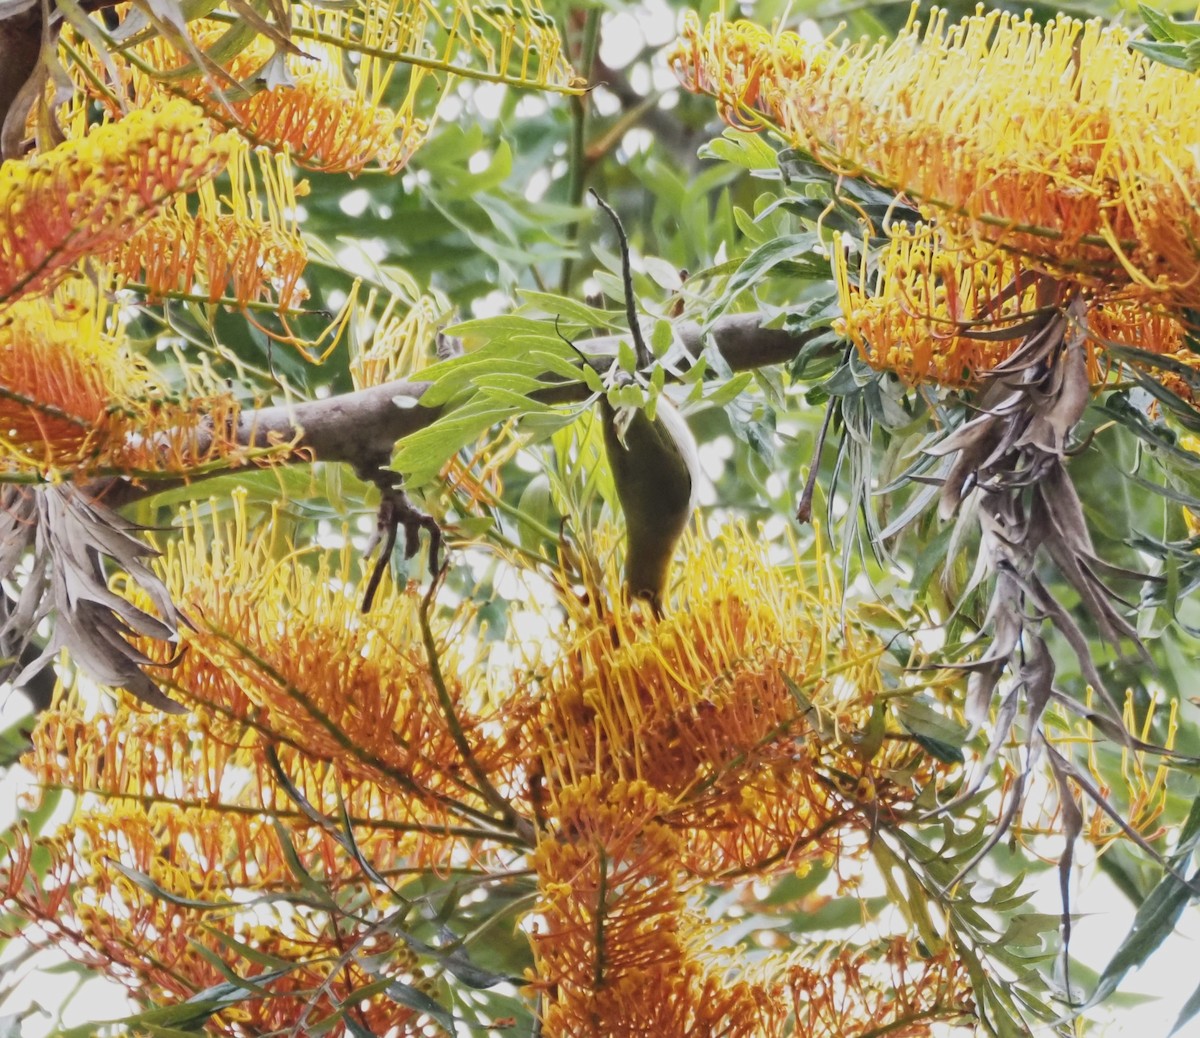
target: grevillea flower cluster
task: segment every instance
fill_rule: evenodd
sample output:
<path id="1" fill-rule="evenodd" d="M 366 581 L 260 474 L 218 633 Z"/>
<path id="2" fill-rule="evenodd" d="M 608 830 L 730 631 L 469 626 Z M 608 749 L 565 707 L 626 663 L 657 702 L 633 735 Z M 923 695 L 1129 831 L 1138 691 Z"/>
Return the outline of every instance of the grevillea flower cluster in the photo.
<path id="1" fill-rule="evenodd" d="M 159 679 L 191 712 L 166 718 L 125 701 L 113 715 L 65 698 L 43 718 L 25 762 L 41 785 L 80 797 L 72 837 L 19 838 L 0 872 L 0 896 L 80 957 L 101 963 L 147 997 L 180 999 L 221 981 L 219 963 L 246 954 L 284 970 L 265 999 L 250 999 L 209 1021 L 219 1033 L 235 1035 L 326 1019 L 345 1003 L 376 1033 L 423 1034 L 412 1000 L 383 997 L 388 983 L 430 991 L 429 963 L 405 937 L 406 873 L 461 868 L 500 884 L 509 875 L 532 874 L 537 892 L 522 914 L 535 965 L 525 980 L 540 1000 L 543 1033 L 552 1038 L 645 1034 L 834 1037 L 837 1027 L 883 1026 L 911 1036 L 971 1014 L 968 977 L 949 953 L 918 956 L 906 940 L 814 959 L 808 945 L 780 948 L 752 967 L 720 948 L 722 929 L 703 907 L 704 890 L 714 879 L 730 887 L 868 853 L 872 824 L 910 808 L 917 790 L 949 774 L 905 740 L 863 740 L 881 684 L 878 641 L 851 618 L 843 622 L 825 577 L 806 590 L 769 565 L 744 529 L 692 543 L 681 613 L 655 626 L 622 611 L 604 617 L 568 596 L 555 660 L 536 682 L 520 667 L 504 689 L 472 689 L 466 676 L 487 673 L 458 617 L 427 618 L 434 657 L 423 652 L 422 599 L 412 588 L 384 589 L 366 617 L 359 612 L 352 550 L 297 549 L 280 535 L 278 518 L 254 532 L 240 495 L 232 522 L 212 522 L 193 511 L 160 562 L 160 575 L 191 626 L 180 631 L 186 651 Z M 480 782 L 502 793 L 529 826 L 502 827 Z M 328 903 L 316 903 L 306 873 L 331 893 Z M 779 651 L 755 653 L 756 639 L 770 637 Z"/>
<path id="2" fill-rule="evenodd" d="M 0 441 L 4 468 L 85 475 L 108 469 L 150 472 L 185 471 L 228 449 L 219 432 L 236 424 L 237 406 L 229 392 L 196 376 L 185 400 L 172 395 L 152 368 L 130 350 L 119 309 L 108 301 L 104 287 L 78 274 L 48 293 L 26 297 L 0 310 Z"/>
<path id="3" fill-rule="evenodd" d="M 211 182 L 186 197 L 181 196 L 122 245 L 112 260 L 117 275 L 142 285 L 151 300 L 200 289 L 213 303 L 230 294 L 242 308 L 253 302 L 273 300 L 282 311 L 298 307 L 308 295 L 302 279 L 309 255 L 296 222 L 297 205 L 295 184 L 290 165 L 284 156 L 265 157 L 238 146 L 227 167 L 229 190 L 219 193 Z"/>
<path id="4" fill-rule="evenodd" d="M 103 124 L 46 152 L 24 159 L 9 160 L 0 167 L 0 305 L 50 286 L 83 257 L 102 258 L 126 240 L 174 197 L 194 189 L 224 168 L 230 145 L 191 102 L 174 100 L 153 108 L 137 110 L 116 122 Z"/>
<path id="5" fill-rule="evenodd" d="M 201 20 L 190 24 L 191 46 L 158 35 L 132 49 L 131 60 L 114 57 L 123 92 L 143 107 L 168 94 L 182 93 L 203 110 L 214 124 L 235 131 L 246 143 L 289 156 L 299 167 L 324 172 L 358 172 L 370 165 L 393 172 L 401 168 L 424 137 L 426 126 L 412 114 L 412 105 L 423 74 L 419 70 L 405 105 L 397 112 L 383 101 L 395 66 L 369 57 L 356 68 L 352 85 L 347 85 L 339 50 L 311 43 L 303 56 L 284 58 L 265 37 L 259 37 L 217 69 L 196 69 L 193 54 L 222 49 L 228 26 Z M 90 75 L 80 77 L 80 87 L 115 111 L 116 95 L 98 89 L 103 63 L 85 43 L 78 46 L 93 67 Z M 424 22 L 405 26 L 419 34 Z M 272 81 L 264 82 L 270 68 Z"/>
<path id="6" fill-rule="evenodd" d="M 808 43 L 796 35 L 712 17 L 705 26 L 692 14 L 669 60 L 686 88 L 712 95 L 730 123 L 771 130 L 839 175 L 865 179 L 910 199 L 923 212 L 927 226 L 893 228 L 873 290 L 846 278 L 844 251 L 836 250 L 847 331 L 872 361 L 911 382 L 927 379 L 961 386 L 1014 350 L 1021 333 L 1003 334 L 1020 322 L 1019 301 L 1047 278 L 1062 286 L 1061 296 L 1082 294 L 1104 312 L 1090 340 L 1100 350 L 1106 335 L 1137 328 L 1140 348 L 1172 354 L 1181 348 L 1182 330 L 1170 316 L 1200 302 L 1200 170 L 1191 146 L 1200 112 L 1200 80 L 1132 51 L 1126 29 L 1059 16 L 1038 25 L 1029 14 L 979 13 L 952 25 L 945 11 L 933 11 L 925 28 L 914 17 L 894 41 L 869 44 Z"/>
<path id="7" fill-rule="evenodd" d="M 1078 290 L 1076 282 L 1047 276 L 1020 254 L 990 246 L 980 252 L 972 245 L 950 245 L 937 225 L 892 225 L 872 273 L 868 268 L 866 250 L 853 254 L 840 237 L 834 250 L 833 268 L 842 314 L 835 324 L 874 368 L 892 372 L 909 384 L 928 381 L 954 387 L 971 385 L 1015 353 L 1035 316 L 1065 305 Z M 1115 293 L 1095 292 L 1085 308 L 1084 340 L 1090 381 L 1097 385 L 1107 379 L 1112 365 L 1104 352 L 1111 343 L 1124 343 L 1192 365 L 1197 359 L 1188 346 L 1187 327 L 1182 318 Z"/>
<path id="8" fill-rule="evenodd" d="M 383 878 L 424 868 L 450 869 L 468 860 L 502 869 L 511 837 L 489 829 L 486 807 L 464 773 L 422 649 L 416 616 L 421 598 L 407 589 L 381 591 L 369 616 L 361 616 L 350 582 L 354 553 L 296 549 L 280 536 L 278 519 L 252 535 L 241 495 L 231 524 L 190 517 L 183 540 L 172 543 L 160 566 L 171 595 L 190 619 L 182 658 L 155 676 L 192 710 L 172 718 L 139 710 L 129 698 L 114 715 L 67 699 L 42 718 L 28 764 L 44 787 L 70 790 L 80 797 L 72 838 L 51 837 L 40 845 L 71 894 L 69 909 L 30 871 L 28 842 L 11 852 L 2 894 L 85 959 L 97 961 L 151 999 L 184 999 L 222 980 L 216 963 L 239 948 L 289 966 L 267 997 L 222 1015 L 225 1034 L 260 1033 L 310 1020 L 313 1028 L 342 1002 L 355 1003 L 356 1022 L 378 1033 L 419 1033 L 417 1012 L 380 995 L 388 980 L 420 989 L 428 983 L 389 917 L 400 904 Z M 502 776 L 513 764 L 502 743 L 490 744 L 480 730 L 496 720 L 474 714 L 462 681 L 450 678 L 456 723 L 486 773 Z M 331 899 L 323 905 L 297 885 L 297 869 L 326 883 Z M 435 630 L 448 674 L 458 670 L 444 621 Z M 162 643 L 147 641 L 146 650 L 167 662 Z"/>
<path id="9" fill-rule="evenodd" d="M 810 45 L 792 35 L 715 17 L 704 27 L 691 15 L 670 61 L 687 87 L 716 96 L 731 119 L 770 127 L 840 173 L 863 177 L 906 194 L 937 213 L 941 224 L 965 241 L 999 243 L 1054 272 L 1122 279 L 1146 299 L 1195 299 L 1200 262 L 1195 243 L 1200 237 L 1196 202 L 1200 176 L 1190 144 L 1200 111 L 1200 84 L 1193 75 L 1157 63 L 1130 49 L 1128 30 L 1059 16 L 1042 26 L 1025 17 L 994 11 L 949 24 L 946 12 L 933 12 L 926 29 L 913 19 L 894 41 L 866 46 Z"/>
<path id="10" fill-rule="evenodd" d="M 730 529 L 718 541 L 692 543 L 676 593 L 680 609 L 652 627 L 623 610 L 600 616 L 584 601 L 564 598 L 572 623 L 565 631 L 558 663 L 542 683 L 542 708 L 529 734 L 538 757 L 536 806 L 544 822 L 534 860 L 542 897 L 534 943 L 549 1032 L 558 1035 L 665 1034 L 824 1035 L 814 1003 L 812 1030 L 786 1031 L 788 1001 L 782 990 L 800 975 L 787 955 L 774 959 L 768 968 L 739 973 L 718 952 L 721 928 L 705 914 L 698 899 L 705 884 L 802 870 L 818 863 L 854 861 L 867 853 L 869 821 L 905 811 L 917 785 L 938 784 L 939 772 L 903 741 L 865 739 L 882 686 L 880 642 L 851 619 L 843 621 L 821 561 L 810 587 L 768 562 L 745 530 Z M 952 1018 L 964 1010 L 962 979 L 946 959 L 934 972 L 947 985 L 936 1015 Z M 847 1020 L 864 1006 L 846 1003 Z M 894 781 L 899 774 L 912 775 L 914 785 Z"/>

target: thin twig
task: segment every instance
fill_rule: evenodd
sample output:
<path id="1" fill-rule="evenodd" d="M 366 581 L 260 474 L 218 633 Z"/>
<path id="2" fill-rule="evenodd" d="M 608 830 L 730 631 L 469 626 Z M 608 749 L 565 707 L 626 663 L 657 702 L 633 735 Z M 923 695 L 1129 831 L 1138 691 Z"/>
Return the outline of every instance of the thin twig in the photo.
<path id="1" fill-rule="evenodd" d="M 597 203 L 609 216 L 615 227 L 619 242 L 622 266 L 623 287 L 627 319 L 634 346 L 638 371 L 643 371 L 649 368 L 653 361 L 653 356 L 646 344 L 639 324 L 632 280 L 629 243 L 621 221 L 615 211 L 594 189 L 590 189 L 591 194 Z"/>
<path id="2" fill-rule="evenodd" d="M 431 678 L 450 734 L 466 766 L 474 779 L 480 794 L 492 809 L 498 812 L 507 826 L 531 846 L 536 839 L 532 824 L 516 812 L 512 805 L 493 784 L 477 758 L 463 730 L 444 678 L 436 643 L 429 618 L 434 596 L 440 584 L 440 578 L 432 581 L 422 600 L 418 615 Z"/>

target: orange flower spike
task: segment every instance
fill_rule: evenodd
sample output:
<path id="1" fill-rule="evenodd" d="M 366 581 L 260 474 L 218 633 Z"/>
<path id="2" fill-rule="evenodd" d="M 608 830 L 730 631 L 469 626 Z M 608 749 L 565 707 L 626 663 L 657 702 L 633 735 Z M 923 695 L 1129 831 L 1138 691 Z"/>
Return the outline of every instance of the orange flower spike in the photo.
<path id="1" fill-rule="evenodd" d="M 930 381 L 953 387 L 971 386 L 1021 344 L 1020 324 L 1037 310 L 1039 275 L 1014 254 L 985 244 L 980 252 L 967 244 L 948 243 L 941 229 L 920 223 L 912 227 L 895 225 L 881 255 L 873 293 L 868 295 L 850 280 L 850 256 L 840 242 L 833 250 L 834 277 L 843 313 L 836 326 L 855 343 L 864 359 L 878 369 L 891 371 L 908 384 Z M 1108 376 L 1105 347 L 1126 341 L 1150 352 L 1186 356 L 1186 339 L 1180 322 L 1121 292 L 1108 292 L 1098 285 L 1090 298 L 1086 324 L 1089 377 L 1095 386 Z M 1025 282 L 1027 287 L 1014 293 L 1011 287 Z M 1017 329 L 1011 338 L 1003 334 L 1007 327 Z"/>
<path id="2" fill-rule="evenodd" d="M 1040 27 L 1028 16 L 983 12 L 950 26 L 945 12 L 934 12 L 925 30 L 913 19 L 892 43 L 809 47 L 806 60 L 763 65 L 763 54 L 779 55 L 804 43 L 793 33 L 765 34 L 715 16 L 703 27 L 691 16 L 670 60 L 686 87 L 713 95 L 724 112 L 735 99 L 754 108 L 740 121 L 770 126 L 791 144 L 807 150 L 833 171 L 867 179 L 913 198 L 963 243 L 991 242 L 1024 254 L 1049 274 L 1078 273 L 1134 287 L 1142 298 L 1193 306 L 1200 295 L 1200 209 L 1200 172 L 1189 149 L 1200 113 L 1200 79 L 1150 60 L 1128 48 L 1129 33 L 1121 27 L 1060 17 Z M 743 94 L 743 86 L 762 67 L 753 96 Z M 738 45 L 753 39 L 749 53 Z"/>
<path id="3" fill-rule="evenodd" d="M 201 289 L 213 303 L 230 291 L 240 306 L 274 297 L 281 311 L 297 307 L 308 296 L 301 280 L 309 255 L 296 223 L 297 204 L 293 175 L 286 157 L 257 155 L 243 145 L 233 149 L 228 166 L 229 184 L 219 197 L 211 181 L 187 198 L 180 198 L 138 232 L 113 258 L 119 275 L 144 285 L 152 298 Z"/>
<path id="4" fill-rule="evenodd" d="M 137 110 L 115 123 L 101 124 L 85 135 L 29 159 L 9 160 L 0 167 L 0 305 L 50 285 L 80 258 L 102 256 L 112 251 L 174 196 L 193 189 L 222 169 L 229 154 L 229 141 L 214 133 L 198 109 L 187 101 L 175 100 L 150 110 Z"/>
<path id="5" fill-rule="evenodd" d="M 184 402 L 172 398 L 152 367 L 131 349 L 125 336 L 122 312 L 111 303 L 111 281 L 76 276 L 47 294 L 23 298 L 0 309 L 0 448 L 10 465 L 46 472 L 68 470 L 77 475 L 106 468 L 185 471 L 222 452 L 232 456 L 249 453 L 212 432 L 212 426 L 235 428 L 237 405 L 226 389 L 202 372 L 194 373 Z"/>
<path id="6" fill-rule="evenodd" d="M 387 104 L 396 64 L 371 55 L 373 48 L 402 53 L 407 45 L 418 50 L 428 16 L 421 6 L 407 13 L 373 4 L 365 18 L 358 12 L 292 10 L 295 31 L 302 42 L 303 54 L 286 57 L 286 81 L 261 88 L 263 68 L 275 58 L 271 42 L 260 36 L 232 60 L 225 69 L 230 79 L 247 85 L 249 93 L 231 99 L 218 97 L 217 88 L 229 88 L 229 80 L 196 74 L 180 76 L 179 70 L 192 64 L 192 54 L 160 36 L 136 48 L 140 64 L 158 71 L 156 75 L 123 63 L 118 70 L 128 79 L 124 86 L 137 105 L 163 98 L 167 79 L 172 93 L 185 93 L 214 122 L 235 132 L 250 144 L 289 154 L 297 165 L 313 171 L 354 174 L 368 167 L 398 172 L 424 140 L 429 126 L 412 114 L 417 90 L 428 74 L 424 68 L 412 68 L 399 109 Z M 198 49 L 217 48 L 227 25 L 199 20 L 188 25 Z M 350 65 L 339 48 L 314 42 L 310 36 L 355 40 L 359 60 Z M 77 45 L 99 67 L 89 45 Z M 83 88 L 95 92 L 94 86 L 85 80 Z"/>
<path id="7" fill-rule="evenodd" d="M 246 722 L 293 747 L 305 758 L 335 761 L 342 781 L 374 783 L 396 805 L 397 819 L 428 826 L 431 849 L 449 845 L 432 831 L 448 822 L 448 803 L 463 802 L 483 810 L 463 772 L 461 756 L 438 701 L 421 641 L 418 617 L 420 593 L 394 586 L 382 591 L 369 615 L 362 616 L 355 588 L 357 560 L 351 547 L 329 552 L 290 548 L 275 522 L 250 532 L 242 495 L 235 495 L 235 522 L 211 524 L 197 513 L 185 518 L 181 538 L 168 543 L 162 570 L 173 599 L 192 615 L 206 618 L 182 636 L 188 650 L 171 675 L 183 696 L 223 717 Z M 434 635 L 447 643 L 441 663 L 464 737 L 478 750 L 478 764 L 491 774 L 513 768 L 512 754 L 496 752 L 482 733 L 498 704 L 483 712 L 468 704 L 474 692 L 458 674 L 467 673 L 440 622 Z M 297 783 L 318 782 L 316 774 L 292 776 Z M 285 644 L 278 639 L 285 623 L 290 636 Z M 509 785 L 507 774 L 497 774 L 498 785 Z M 163 647 L 147 646 L 147 651 L 164 653 Z M 296 564 L 307 555 L 314 565 Z"/>
<path id="8" fill-rule="evenodd" d="M 110 404 L 142 398 L 155 387 L 150 370 L 126 351 L 110 305 L 90 281 L 76 280 L 60 287 L 52 296 L 26 299 L 0 310 L 0 383 L 6 391 L 0 399 L 0 425 L 5 430 L 0 442 L 7 454 L 35 464 L 71 463 L 92 444 L 103 440 Z"/>
<path id="9" fill-rule="evenodd" d="M 298 166 L 320 172 L 357 172 L 373 164 L 392 174 L 400 170 L 425 139 L 426 124 L 406 114 L 374 108 L 339 83 L 334 73 L 318 69 L 299 75 L 294 86 L 281 86 L 260 92 L 231 106 L 238 118 L 230 124 L 252 143 L 287 149 Z M 220 108 L 212 107 L 212 117 L 223 122 Z"/>

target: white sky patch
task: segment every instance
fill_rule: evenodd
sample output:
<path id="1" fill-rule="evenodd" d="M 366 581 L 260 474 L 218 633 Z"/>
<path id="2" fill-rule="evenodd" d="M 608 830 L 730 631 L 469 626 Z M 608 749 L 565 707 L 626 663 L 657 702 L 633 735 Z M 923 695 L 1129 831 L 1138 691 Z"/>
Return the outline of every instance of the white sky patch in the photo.
<path id="1" fill-rule="evenodd" d="M 366 210 L 370 200 L 370 194 L 366 189 L 356 188 L 341 196 L 339 200 L 339 207 L 347 216 L 354 217 L 361 216 Z"/>
<path id="2" fill-rule="evenodd" d="M 660 48 L 671 42 L 677 35 L 677 15 L 663 0 L 646 0 L 633 9 L 619 12 L 606 18 L 600 48 L 600 59 L 611 68 L 624 68 L 643 50 L 649 47 Z"/>
<path id="3" fill-rule="evenodd" d="M 475 86 L 470 95 L 471 105 L 479 115 L 488 120 L 495 120 L 499 115 L 505 99 L 507 89 L 504 85 L 496 83 L 483 83 Z"/>
<path id="4" fill-rule="evenodd" d="M 650 131 L 643 128 L 634 128 L 625 133 L 621 142 L 621 151 L 628 157 L 648 152 L 653 143 L 654 138 Z"/>
<path id="5" fill-rule="evenodd" d="M 389 258 L 389 248 L 378 239 L 356 239 L 353 244 L 343 246 L 337 250 L 336 257 L 338 263 L 346 273 L 371 278 L 376 272 L 379 264 Z"/>
<path id="6" fill-rule="evenodd" d="M 483 297 L 473 301 L 471 305 L 472 314 L 476 318 L 494 317 L 507 312 L 512 308 L 512 300 L 507 293 L 497 290 L 493 290 Z"/>

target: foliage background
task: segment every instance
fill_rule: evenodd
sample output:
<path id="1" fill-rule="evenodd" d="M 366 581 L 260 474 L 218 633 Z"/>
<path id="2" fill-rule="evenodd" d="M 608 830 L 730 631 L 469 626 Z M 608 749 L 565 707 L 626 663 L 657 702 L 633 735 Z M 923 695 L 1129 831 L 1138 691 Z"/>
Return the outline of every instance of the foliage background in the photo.
<path id="1" fill-rule="evenodd" d="M 343 343 L 318 366 L 268 338 L 241 314 L 183 300 L 169 310 L 170 332 L 200 344 L 216 378 L 245 376 L 302 400 L 352 389 L 354 342 L 366 342 L 391 297 L 426 307 L 429 325 L 514 312 L 545 317 L 550 292 L 578 301 L 600 289 L 608 297 L 606 323 L 621 328 L 619 262 L 611 230 L 583 201 L 590 186 L 620 212 L 634 249 L 636 295 L 650 314 L 669 314 L 678 299 L 692 316 L 724 297 L 732 312 L 797 310 L 809 301 L 817 312 L 826 302 L 829 278 L 798 253 L 743 270 L 742 293 L 730 277 L 757 246 L 795 234 L 799 224 L 785 205 L 768 212 L 775 188 L 761 138 L 723 134 L 710 100 L 678 92 L 661 59 L 666 34 L 657 32 L 634 54 L 613 42 L 637 38 L 636 26 L 674 21 L 677 12 L 615 5 L 550 4 L 545 10 L 564 31 L 576 69 L 586 70 L 589 40 L 599 47 L 588 81 L 600 81 L 585 119 L 581 102 L 476 83 L 463 84 L 441 102 L 444 116 L 401 174 L 307 174 L 300 226 L 314 256 L 305 273 L 312 331 L 353 297 L 359 302 Z M 690 418 L 712 481 L 702 500 L 710 526 L 731 515 L 762 522 L 777 535 L 791 516 L 831 388 L 811 389 L 822 371 L 813 367 L 799 392 L 784 393 L 780 376 L 757 372 L 731 400 L 718 396 Z M 375 521 L 379 490 L 341 464 L 236 472 L 146 496 L 129 513 L 146 528 L 168 528 L 183 505 L 219 514 L 238 487 L 257 522 L 281 499 L 295 542 L 333 542 L 346 521 L 363 547 Z M 1140 450 L 1133 436 L 1096 418 L 1095 448 L 1072 463 L 1092 533 L 1106 558 L 1135 559 L 1134 538 L 1183 539 L 1187 532 L 1182 508 L 1121 479 Z M 946 539 L 931 522 L 915 528 L 898 547 L 899 568 L 890 571 L 856 543 L 854 485 L 838 481 L 838 453 L 831 448 L 820 465 L 818 508 L 843 521 L 834 538 L 846 546 L 846 565 L 864 565 L 880 596 L 907 610 L 923 595 L 939 595 L 932 566 Z M 1115 688 L 1131 688 L 1134 716 L 1144 718 L 1150 702 L 1164 697 L 1188 703 L 1196 648 L 1184 625 L 1171 623 L 1165 607 L 1144 620 L 1157 633 L 1154 669 L 1110 658 L 1104 672 Z M 496 529 L 526 549 L 547 550 L 535 527 L 498 511 L 483 515 L 469 495 L 427 481 L 417 502 L 463 540 Z M 894 35 L 908 18 L 908 4 L 786 6 L 767 2 L 748 12 L 759 24 L 810 16 L 823 32 L 844 21 L 850 36 Z M 1119 841 L 1083 867 L 1100 870 L 1134 904 L 1142 904 L 1162 880 L 1162 868 Z M 545 531 L 558 520 L 538 465 L 517 459 L 503 469 L 504 498 Z M 449 593 L 478 596 L 496 637 L 504 633 L 502 575 L 475 557 L 449 575 Z M 1052 886 L 1051 866 L 1025 851 L 1000 846 L 988 861 L 997 878 L 1022 874 Z M 1193 776 L 1179 768 L 1155 824 L 1178 833 L 1194 801 Z M 1021 918 L 1035 948 L 1049 950 L 1057 923 L 1052 906 Z M 1194 712 L 1184 711 L 1174 746 L 1186 755 L 1200 752 Z M 816 925 L 806 909 L 772 908 L 793 933 Z M 423 558 L 393 563 L 391 581 L 422 579 Z M 165 334 L 157 313 L 133 325 L 148 343 Z M 766 905 L 788 904 L 787 878 L 763 895 Z M 824 922 L 836 922 L 857 900 L 831 901 Z M 1097 767 L 1119 775 L 1120 755 L 1112 748 Z M 882 452 L 873 459 L 885 483 L 893 460 Z M 400 76 L 390 88 L 396 105 L 409 84 Z M 1115 9 L 1081 6 L 1074 14 L 1120 14 Z M 23 721 L 15 718 L 9 738 L 19 744 Z M 1157 943 L 1171 926 L 1159 926 L 1145 944 Z M 1096 982 L 1076 963 L 1075 982 Z M 1058 851 L 1029 835 L 1033 850 Z M 1081 682 L 1065 665 L 1059 680 Z M 949 5 L 955 18 L 974 8 Z"/>

